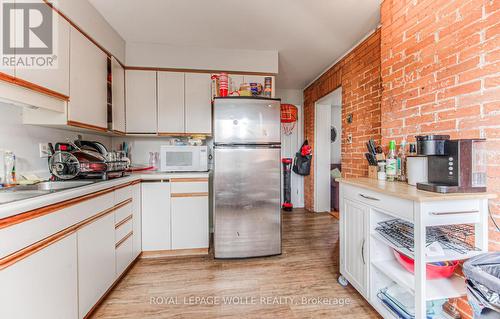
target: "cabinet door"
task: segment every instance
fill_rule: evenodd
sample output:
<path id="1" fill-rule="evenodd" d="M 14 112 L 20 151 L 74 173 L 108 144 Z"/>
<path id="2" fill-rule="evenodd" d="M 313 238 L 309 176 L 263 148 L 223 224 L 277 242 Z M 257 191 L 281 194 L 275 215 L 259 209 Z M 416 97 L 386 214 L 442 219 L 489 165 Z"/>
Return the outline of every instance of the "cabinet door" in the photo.
<path id="1" fill-rule="evenodd" d="M 22 68 L 16 68 L 16 77 L 27 81 L 51 90 L 64 95 L 69 96 L 70 72 L 70 25 L 65 19 L 54 13 L 54 19 L 57 19 L 57 44 L 54 48 L 53 54 L 56 56 L 57 62 L 57 67 L 46 69 Z M 16 28 L 16 33 L 24 31 L 19 28 Z M 37 0 L 38 3 L 43 3 L 43 0 Z"/>
<path id="2" fill-rule="evenodd" d="M 171 199 L 172 227 L 172 249 L 208 248 L 209 238 L 208 202 L 208 196 L 201 196 L 199 197 L 175 197 Z"/>
<path id="3" fill-rule="evenodd" d="M 207 73 L 185 73 L 185 121 L 186 133 L 203 133 L 210 134 L 212 130 L 211 84 L 211 75 Z"/>
<path id="4" fill-rule="evenodd" d="M 58 319 L 74 318 L 78 317 L 77 258 L 77 248 L 76 233 L 60 240 L 24 259 L 0 271 L 0 298 L 1 302 L 0 313 L 0 318 L 20 319 L 28 318 L 49 319 L 60 318 Z"/>
<path id="5" fill-rule="evenodd" d="M 70 54 L 70 100 L 68 104 L 68 120 L 89 125 L 95 126 L 102 129 L 107 129 L 107 55 L 103 52 L 78 31 L 72 27 L 71 31 Z"/>
<path id="6" fill-rule="evenodd" d="M 170 202 L 170 183 L 144 181 L 141 185 L 142 191 L 142 251 L 171 250 L 171 225 Z"/>
<path id="7" fill-rule="evenodd" d="M 112 128 L 113 130 L 125 133 L 125 73 L 124 69 L 113 56 L 111 60 L 112 74 Z"/>
<path id="8" fill-rule="evenodd" d="M 344 199 L 344 205 L 340 212 L 341 226 L 341 231 L 340 238 L 342 244 L 341 251 L 341 269 L 344 269 L 343 274 L 350 282 L 361 294 L 366 295 L 367 291 L 367 271 L 368 269 L 366 256 L 369 253 L 365 250 L 369 247 L 366 234 L 367 229 L 366 222 L 369 211 L 369 207 L 359 203 Z"/>
<path id="9" fill-rule="evenodd" d="M 126 127 L 127 133 L 157 133 L 157 127 L 156 72 L 152 71 L 128 70 L 126 72 Z"/>
<path id="10" fill-rule="evenodd" d="M 132 205 L 133 213 L 133 258 L 137 257 L 142 251 L 142 239 L 141 228 L 142 230 L 141 221 L 142 217 L 141 210 L 142 212 L 141 201 L 141 184 L 137 184 L 132 186 L 133 192 L 133 201 Z"/>
<path id="11" fill-rule="evenodd" d="M 178 72 L 158 72 L 158 132 L 163 133 L 185 133 L 184 103 L 184 73 Z"/>
<path id="12" fill-rule="evenodd" d="M 112 284 L 115 278 L 115 221 L 114 214 L 109 214 L 80 229 L 77 233 L 78 239 L 78 276 L 79 318 L 83 318 L 103 295 Z"/>

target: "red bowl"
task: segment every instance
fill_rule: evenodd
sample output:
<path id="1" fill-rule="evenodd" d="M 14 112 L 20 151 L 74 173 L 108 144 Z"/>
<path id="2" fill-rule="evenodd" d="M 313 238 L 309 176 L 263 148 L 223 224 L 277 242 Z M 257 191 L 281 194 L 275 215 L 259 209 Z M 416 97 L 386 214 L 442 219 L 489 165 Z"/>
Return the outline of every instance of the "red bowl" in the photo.
<path id="1" fill-rule="evenodd" d="M 446 261 L 448 262 L 432 263 L 427 263 L 426 268 L 426 279 L 434 279 L 447 278 L 452 276 L 456 268 L 459 264 L 459 261 Z M 412 258 L 405 255 L 395 250 L 394 249 L 394 254 L 398 262 L 409 272 L 414 273 L 414 261 Z"/>

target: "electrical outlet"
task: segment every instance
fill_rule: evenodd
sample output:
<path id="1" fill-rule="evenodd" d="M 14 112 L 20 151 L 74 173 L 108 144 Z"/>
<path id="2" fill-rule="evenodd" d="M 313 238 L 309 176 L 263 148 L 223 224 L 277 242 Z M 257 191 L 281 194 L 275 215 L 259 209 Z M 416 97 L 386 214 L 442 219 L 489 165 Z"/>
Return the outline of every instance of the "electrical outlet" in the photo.
<path id="1" fill-rule="evenodd" d="M 348 144 L 352 144 L 352 134 L 349 133 L 347 136 L 347 142 Z"/>
<path id="2" fill-rule="evenodd" d="M 49 150 L 48 143 L 39 143 L 39 157 L 42 158 L 48 158 L 50 154 L 49 155 Z"/>

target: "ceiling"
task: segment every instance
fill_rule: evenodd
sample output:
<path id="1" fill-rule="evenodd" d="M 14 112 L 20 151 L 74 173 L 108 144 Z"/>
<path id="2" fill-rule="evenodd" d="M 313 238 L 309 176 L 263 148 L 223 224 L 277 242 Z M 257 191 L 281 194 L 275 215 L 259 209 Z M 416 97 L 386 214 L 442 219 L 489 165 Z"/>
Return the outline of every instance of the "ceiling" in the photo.
<path id="1" fill-rule="evenodd" d="M 249 1 L 233 0 L 89 0 L 92 4 L 127 42 L 158 43 L 179 46 L 189 46 L 207 48 L 264 50 L 275 50 L 279 52 L 279 74 L 277 78 L 277 87 L 284 89 L 302 89 L 330 65 L 344 54 L 379 24 L 379 14 L 380 0 L 255 0 Z"/>

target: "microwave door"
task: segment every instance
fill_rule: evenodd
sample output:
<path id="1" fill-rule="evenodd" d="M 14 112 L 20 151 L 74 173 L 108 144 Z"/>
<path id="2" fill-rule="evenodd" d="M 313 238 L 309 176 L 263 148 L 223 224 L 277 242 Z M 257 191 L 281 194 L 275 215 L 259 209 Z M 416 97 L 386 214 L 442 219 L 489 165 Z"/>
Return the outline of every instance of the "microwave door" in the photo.
<path id="1" fill-rule="evenodd" d="M 167 150 L 163 151 L 162 155 L 162 161 L 161 166 L 163 171 L 191 171 L 195 169 L 193 162 L 194 163 L 199 162 L 199 159 L 195 158 L 197 153 L 189 150 L 182 151 L 182 150 L 173 149 L 171 150 Z"/>

